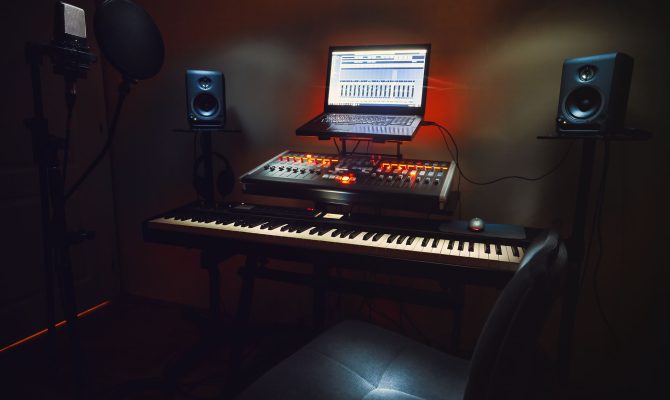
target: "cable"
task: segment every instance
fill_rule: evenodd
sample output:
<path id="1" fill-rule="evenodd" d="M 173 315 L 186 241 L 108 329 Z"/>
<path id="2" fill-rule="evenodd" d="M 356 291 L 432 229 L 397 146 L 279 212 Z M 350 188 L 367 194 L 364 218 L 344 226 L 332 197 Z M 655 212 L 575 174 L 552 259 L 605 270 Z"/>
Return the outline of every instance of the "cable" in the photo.
<path id="1" fill-rule="evenodd" d="M 93 161 L 65 194 L 65 200 L 67 201 L 103 159 L 110 147 L 116 131 L 118 121 L 124 101 L 130 90 L 130 85 L 132 82 L 124 79 L 124 80 L 119 86 L 119 93 L 115 110 L 108 132 L 107 139 L 103 147 L 99 152 Z"/>
<path id="2" fill-rule="evenodd" d="M 430 126 L 436 126 L 440 132 L 451 156 L 456 162 L 456 167 L 461 177 L 469 183 L 476 185 L 485 186 L 505 180 L 510 179 L 518 179 L 528 181 L 537 181 L 542 179 L 559 169 L 567 158 L 574 144 L 574 140 L 570 142 L 568 149 L 566 151 L 557 164 L 546 172 L 536 177 L 527 177 L 515 175 L 505 176 L 488 181 L 481 182 L 471 179 L 464 174 L 459 162 L 459 150 L 456 142 L 450 131 L 445 127 L 437 123 L 430 121 L 424 121 L 423 125 Z M 450 148 L 446 138 L 445 133 L 450 137 L 455 149 L 455 157 Z"/>
<path id="3" fill-rule="evenodd" d="M 603 190 L 604 184 L 601 176 L 601 181 L 599 186 L 591 224 L 591 231 L 588 237 L 588 242 L 585 254 L 583 260 L 583 267 L 581 271 L 579 283 L 579 288 L 581 292 L 588 268 L 588 263 L 591 257 L 591 253 L 594 241 L 594 237 L 596 233 L 598 224 L 599 212 L 599 205 L 602 200 L 601 195 Z"/>
<path id="4" fill-rule="evenodd" d="M 66 81 L 66 86 L 65 95 L 67 112 L 66 117 L 63 162 L 62 174 L 63 184 L 66 183 L 68 159 L 69 159 L 69 148 L 71 133 L 71 127 L 74 107 L 76 100 L 76 90 L 75 81 Z"/>
<path id="5" fill-rule="evenodd" d="M 609 160 L 610 154 L 609 141 L 605 139 L 604 166 L 601 181 L 601 185 L 599 189 L 599 197 L 597 205 L 597 220 L 596 229 L 599 249 L 593 274 L 592 286 L 598 311 L 607 329 L 610 333 L 615 341 L 618 348 L 620 341 L 618 335 L 604 311 L 598 287 L 598 277 L 601 265 L 603 250 L 603 242 L 601 225 L 604 200 L 604 195 L 605 189 L 609 166 Z"/>

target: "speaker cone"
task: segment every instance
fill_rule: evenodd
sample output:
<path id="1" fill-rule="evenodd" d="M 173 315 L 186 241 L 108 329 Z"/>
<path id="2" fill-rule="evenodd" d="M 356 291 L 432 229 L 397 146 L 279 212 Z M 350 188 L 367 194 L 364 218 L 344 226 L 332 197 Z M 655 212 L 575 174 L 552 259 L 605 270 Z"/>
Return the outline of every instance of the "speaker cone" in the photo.
<path id="1" fill-rule="evenodd" d="M 218 108 L 218 102 L 215 96 L 209 93 L 199 93 L 195 98 L 193 103 L 195 111 L 202 116 L 207 117 L 211 116 L 217 112 Z"/>
<path id="2" fill-rule="evenodd" d="M 566 111 L 575 118 L 580 119 L 587 119 L 592 117 L 601 109 L 602 99 L 600 93 L 595 88 L 588 86 L 583 86 L 570 93 L 565 102 Z"/>

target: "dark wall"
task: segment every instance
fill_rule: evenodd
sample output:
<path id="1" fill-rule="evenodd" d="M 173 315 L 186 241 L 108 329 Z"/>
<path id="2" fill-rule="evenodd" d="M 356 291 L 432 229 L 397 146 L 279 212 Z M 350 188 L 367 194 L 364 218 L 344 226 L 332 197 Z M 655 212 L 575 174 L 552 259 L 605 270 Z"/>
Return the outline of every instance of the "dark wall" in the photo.
<path id="1" fill-rule="evenodd" d="M 173 301 L 206 305 L 206 282 L 195 252 L 145 244 L 141 240 L 140 223 L 147 217 L 192 200 L 191 175 L 193 136 L 171 130 L 185 126 L 184 69 L 221 69 L 226 75 L 229 119 L 243 132 L 215 136 L 215 148 L 230 158 L 238 175 L 286 148 L 331 152 L 333 144 L 294 136 L 294 129 L 322 110 L 327 46 L 341 44 L 432 42 L 433 47 L 426 118 L 445 124 L 455 135 L 461 149 L 461 166 L 471 178 L 485 180 L 509 174 L 537 176 L 552 167 L 568 149 L 569 143 L 538 140 L 534 137 L 553 131 L 563 59 L 620 50 L 636 57 L 627 124 L 655 131 L 658 136 L 646 143 L 613 143 L 603 220 L 604 252 L 598 283 L 604 309 L 621 341 L 617 345 L 596 310 L 592 285 L 592 262 L 582 290 L 577 321 L 574 372 L 575 393 L 586 384 L 605 387 L 612 382 L 626 382 L 626 373 L 639 382 L 649 370 L 624 368 L 620 365 L 646 365 L 660 327 L 661 262 L 657 229 L 650 223 L 662 217 L 661 187 L 667 181 L 661 161 L 668 147 L 666 113 L 669 63 L 666 44 L 668 19 L 652 2 L 544 1 L 281 1 L 258 0 L 245 2 L 195 1 L 176 3 L 153 0 L 138 1 L 154 16 L 164 35 L 167 61 L 158 77 L 138 84 L 128 100 L 113 151 L 113 160 L 124 287 L 130 292 Z M 580 145 L 576 142 L 561 170 L 539 182 L 508 181 L 483 187 L 463 183 L 462 217 L 480 216 L 489 221 L 544 227 L 559 222 L 567 235 L 573 210 Z M 309 311 L 309 293 L 270 285 L 256 297 L 255 311 L 260 318 L 286 318 Z M 422 128 L 415 141 L 404 146 L 406 156 L 442 159 L 450 158 L 435 128 Z M 471 346 L 492 301 L 492 294 L 474 290 L 468 296 L 467 344 Z M 233 269 L 241 260 L 235 259 L 224 267 L 224 296 L 229 307 L 235 304 L 239 284 Z M 423 321 L 437 332 L 448 313 L 423 310 Z M 231 198 L 276 203 L 280 200 L 243 197 L 238 186 Z M 119 76 L 108 74 L 108 92 L 112 93 Z"/>
<path id="2" fill-rule="evenodd" d="M 0 317 L 3 322 L 0 331 L 0 348 L 47 327 L 44 269 L 42 247 L 42 232 L 40 220 L 40 190 L 37 170 L 33 158 L 31 134 L 24 124 L 24 119 L 33 116 L 33 108 L 30 73 L 25 56 L 26 41 L 45 43 L 52 39 L 54 2 L 41 0 L 4 3 L 0 18 L 0 35 L 3 39 L 0 61 L 0 76 L 2 80 L 0 95 Z M 115 235 L 114 210 L 110 162 L 106 156 L 103 161 L 67 204 L 68 223 L 72 229 L 82 228 L 96 231 L 96 240 L 82 243 L 72 248 L 72 258 L 79 309 L 86 309 L 118 294 L 119 280 Z M 87 78 L 77 82 L 77 100 L 73 114 L 70 157 L 67 179 L 68 187 L 80 176 L 104 142 L 107 119 L 101 62 L 91 65 Z M 52 64 L 48 58 L 44 58 L 41 69 L 44 99 L 44 111 L 49 122 L 50 133 L 59 137 L 64 137 L 65 113 L 63 77 L 52 73 Z M 85 8 L 90 45 L 97 54 L 97 45 L 91 32 L 95 3 L 91 0 L 74 0 L 68 3 Z M 57 312 L 57 321 L 61 321 L 61 313 Z M 56 300 L 56 309 L 61 308 Z"/>

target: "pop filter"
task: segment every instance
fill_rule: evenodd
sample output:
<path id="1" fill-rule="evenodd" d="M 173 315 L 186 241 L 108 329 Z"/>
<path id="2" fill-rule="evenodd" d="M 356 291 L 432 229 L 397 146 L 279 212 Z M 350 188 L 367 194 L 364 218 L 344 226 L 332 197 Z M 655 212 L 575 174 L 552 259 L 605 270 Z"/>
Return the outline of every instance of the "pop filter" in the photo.
<path id="1" fill-rule="evenodd" d="M 128 80 L 140 80 L 150 78 L 158 73 L 164 61 L 164 46 L 161 34 L 157 26 L 149 14 L 141 7 L 130 0 L 105 0 L 97 8 L 94 21 L 94 27 L 97 40 L 103 53 L 111 64 Z"/>
<path id="2" fill-rule="evenodd" d="M 150 78 L 157 74 L 161 68 L 164 60 L 164 46 L 161 34 L 151 16 L 142 8 L 130 0 L 104 0 L 98 7 L 94 21 L 95 34 L 103 54 L 108 60 L 122 75 L 123 79 L 119 87 L 119 93 L 115 110 L 108 129 L 106 142 L 95 158 L 83 173 L 65 194 L 66 200 L 73 194 L 102 160 L 110 147 L 114 136 L 124 100 L 129 93 L 131 85 L 136 81 Z"/>

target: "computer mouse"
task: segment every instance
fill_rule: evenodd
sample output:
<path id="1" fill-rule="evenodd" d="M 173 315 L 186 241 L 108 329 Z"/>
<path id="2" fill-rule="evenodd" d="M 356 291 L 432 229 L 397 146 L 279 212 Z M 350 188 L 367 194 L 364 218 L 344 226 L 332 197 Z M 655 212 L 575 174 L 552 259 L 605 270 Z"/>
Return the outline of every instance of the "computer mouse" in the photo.
<path id="1" fill-rule="evenodd" d="M 479 232 L 484 231 L 485 227 L 485 223 L 484 222 L 481 218 L 475 217 L 471 219 L 470 218 L 468 225 L 468 229 L 471 231 L 475 232 Z"/>

